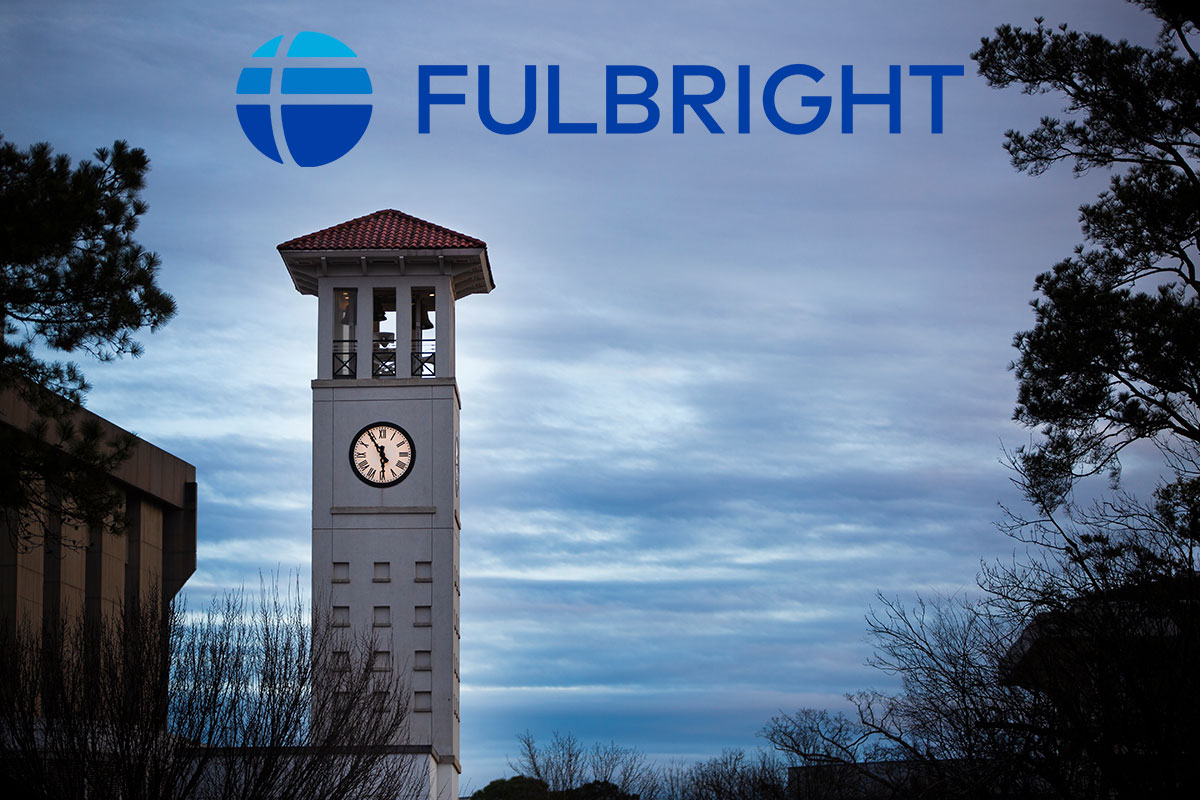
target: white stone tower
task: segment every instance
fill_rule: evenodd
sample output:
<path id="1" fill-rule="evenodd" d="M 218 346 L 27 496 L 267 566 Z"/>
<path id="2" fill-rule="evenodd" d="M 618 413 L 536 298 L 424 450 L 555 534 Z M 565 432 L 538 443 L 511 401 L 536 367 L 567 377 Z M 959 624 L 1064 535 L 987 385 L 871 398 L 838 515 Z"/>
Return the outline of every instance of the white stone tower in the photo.
<path id="1" fill-rule="evenodd" d="M 430 798 L 457 798 L 459 772 L 459 397 L 455 379 L 454 332 L 455 299 L 494 289 L 485 242 L 393 210 L 384 210 L 279 244 L 278 248 L 298 292 L 318 297 L 318 358 L 313 390 L 312 570 L 314 598 L 329 597 L 333 622 L 377 637 L 376 663 L 383 668 L 410 670 L 411 699 L 410 751 L 427 758 Z"/>

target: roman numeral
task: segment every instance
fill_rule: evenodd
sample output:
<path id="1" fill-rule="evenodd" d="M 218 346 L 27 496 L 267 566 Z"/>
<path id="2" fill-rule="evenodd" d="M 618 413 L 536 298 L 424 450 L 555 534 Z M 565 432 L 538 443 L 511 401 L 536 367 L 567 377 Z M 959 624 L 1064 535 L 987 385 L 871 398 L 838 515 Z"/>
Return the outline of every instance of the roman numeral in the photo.
<path id="1" fill-rule="evenodd" d="M 374 480 L 376 476 L 376 470 L 373 468 L 368 468 L 366 474 L 368 478 Z"/>
<path id="2" fill-rule="evenodd" d="M 356 465 L 360 470 L 366 470 L 370 467 L 369 462 L 365 460 L 359 460 Z"/>

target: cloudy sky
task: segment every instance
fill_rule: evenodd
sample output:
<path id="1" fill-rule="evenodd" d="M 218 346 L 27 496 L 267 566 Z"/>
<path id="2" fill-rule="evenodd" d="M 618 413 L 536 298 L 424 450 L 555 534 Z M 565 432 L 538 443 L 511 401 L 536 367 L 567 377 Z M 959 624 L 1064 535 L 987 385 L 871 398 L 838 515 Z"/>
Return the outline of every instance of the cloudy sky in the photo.
<path id="1" fill-rule="evenodd" d="M 85 366 L 94 385 L 89 407 L 196 465 L 200 482 L 199 569 L 188 586 L 195 597 L 254 581 L 262 570 L 309 569 L 310 380 L 315 374 L 315 300 L 297 295 L 274 248 L 281 241 L 382 208 L 396 208 L 486 240 L 498 289 L 459 304 L 458 377 L 462 398 L 462 723 L 464 790 L 505 775 L 516 732 L 572 731 L 582 739 L 634 744 L 653 757 L 694 759 L 757 743 L 756 731 L 778 709 L 840 705 L 843 692 L 892 684 L 867 668 L 863 618 L 875 595 L 970 589 L 980 562 L 1012 551 L 995 527 L 998 500 L 1012 499 L 1000 451 L 1029 437 L 1012 422 L 1011 334 L 1030 325 L 1031 281 L 1079 241 L 1075 210 L 1103 185 L 1104 176 L 1017 175 L 1001 149 L 1003 130 L 1030 127 L 1060 101 L 989 89 L 968 55 L 997 24 L 1046 21 L 1147 41 L 1156 30 L 1139 11 L 1117 0 L 962 2 L 720 0 L 639 2 L 124 3 L 7 0 L 0 8 L 0 132 L 21 147 L 43 139 L 76 158 L 122 137 L 152 157 L 141 241 L 163 257 L 162 285 L 176 296 L 180 312 L 135 362 Z M 246 142 L 234 114 L 236 78 L 260 43 L 304 29 L 325 32 L 351 45 L 372 77 L 374 114 L 364 140 L 345 158 L 313 170 L 270 162 Z M 640 64 L 656 70 L 663 121 L 642 135 L 548 135 L 545 67 L 561 65 L 563 120 L 603 122 L 605 65 Z M 727 77 L 728 95 L 711 108 L 727 134 L 712 135 L 691 115 L 682 134 L 671 133 L 670 76 L 672 64 L 712 64 Z M 801 95 L 833 95 L 830 120 L 812 135 L 792 136 L 772 128 L 760 102 L 763 83 L 779 66 L 808 63 L 827 73 L 822 83 L 785 82 L 777 97 L 784 116 L 806 120 Z M 529 131 L 509 137 L 486 132 L 475 113 L 477 65 L 491 65 L 496 116 L 520 116 L 522 66 L 537 65 L 539 112 Z M 853 134 L 840 133 L 841 65 L 853 65 L 856 92 L 885 92 L 891 63 L 902 65 L 902 133 L 889 135 L 885 108 L 855 109 Z M 467 105 L 434 108 L 430 134 L 417 134 L 417 65 L 470 64 L 470 76 L 443 85 L 467 93 Z M 945 79 L 944 134 L 930 133 L 930 79 L 907 76 L 910 64 L 965 65 L 965 77 Z M 737 66 L 750 66 L 751 133 L 737 135 Z"/>

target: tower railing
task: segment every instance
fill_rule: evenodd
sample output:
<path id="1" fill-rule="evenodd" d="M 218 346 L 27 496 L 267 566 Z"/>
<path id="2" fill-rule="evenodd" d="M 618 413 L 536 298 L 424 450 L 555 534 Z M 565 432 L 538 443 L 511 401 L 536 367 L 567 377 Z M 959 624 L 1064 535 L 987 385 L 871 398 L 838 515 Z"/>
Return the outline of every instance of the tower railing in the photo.
<path id="1" fill-rule="evenodd" d="M 371 353 L 371 376 L 377 378 L 393 378 L 399 376 L 398 368 L 399 364 L 398 354 L 391 340 L 378 339 L 374 341 Z M 429 378 L 436 377 L 436 339 L 414 339 L 412 343 L 410 369 L 410 377 Z M 333 378 L 352 379 L 357 377 L 357 344 L 355 340 L 333 340 Z"/>
<path id="2" fill-rule="evenodd" d="M 372 377 L 397 377 L 397 362 L 394 338 L 389 335 L 375 339 L 372 354 Z"/>
<path id="3" fill-rule="evenodd" d="M 411 377 L 431 378 L 436 376 L 436 366 L 435 339 L 414 339 L 412 341 L 411 366 Z"/>
<path id="4" fill-rule="evenodd" d="M 356 341 L 352 339 L 334 339 L 332 355 L 333 361 L 333 378 L 357 378 L 357 364 Z"/>

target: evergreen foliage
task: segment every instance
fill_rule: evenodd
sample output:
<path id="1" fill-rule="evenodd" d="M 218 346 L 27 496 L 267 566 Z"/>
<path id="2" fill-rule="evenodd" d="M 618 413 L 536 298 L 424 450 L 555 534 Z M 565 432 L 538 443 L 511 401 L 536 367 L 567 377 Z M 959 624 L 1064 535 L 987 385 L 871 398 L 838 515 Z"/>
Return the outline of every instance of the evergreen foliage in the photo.
<path id="1" fill-rule="evenodd" d="M 62 358 L 79 352 L 103 361 L 143 352 L 134 334 L 145 327 L 153 331 L 174 316 L 176 303 L 157 285 L 159 258 L 134 240 L 139 218 L 148 209 L 141 197 L 149 161 L 144 152 L 121 141 L 95 151 L 95 160 L 73 165 L 67 156 L 54 154 L 49 144 L 41 143 L 22 150 L 0 137 L 0 392 L 16 392 L 35 412 L 34 422 L 24 431 L 0 425 L 0 442 L 6 457 L 0 460 L 0 518 L 19 547 L 34 545 L 53 518 L 72 525 L 117 531 L 123 527 L 123 499 L 105 477 L 128 456 L 130 440 L 106 440 L 94 424 L 77 422 L 75 412 L 90 387 L 77 364 Z"/>

